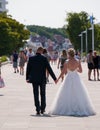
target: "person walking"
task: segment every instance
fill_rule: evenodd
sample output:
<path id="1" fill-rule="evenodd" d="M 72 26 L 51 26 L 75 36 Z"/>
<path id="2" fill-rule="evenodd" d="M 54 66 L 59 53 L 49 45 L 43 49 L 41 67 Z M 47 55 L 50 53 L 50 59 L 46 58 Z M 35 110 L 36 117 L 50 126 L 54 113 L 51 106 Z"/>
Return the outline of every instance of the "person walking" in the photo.
<path id="1" fill-rule="evenodd" d="M 34 52 L 33 52 L 32 48 L 29 48 L 28 52 L 26 54 L 27 61 L 28 61 L 30 57 L 34 56 Z"/>
<path id="2" fill-rule="evenodd" d="M 17 50 L 15 50 L 12 55 L 12 60 L 14 71 L 14 73 L 19 72 L 18 65 L 18 53 L 15 51 Z"/>
<path id="3" fill-rule="evenodd" d="M 93 71 L 94 69 L 94 79 L 96 82 L 96 72 L 97 74 L 97 80 L 100 81 L 99 76 L 99 56 L 98 56 L 96 51 L 94 51 L 93 53 L 93 57 L 94 67 Z"/>
<path id="4" fill-rule="evenodd" d="M 42 55 L 43 51 L 43 48 L 42 47 L 38 47 L 36 54 L 32 57 L 30 57 L 28 63 L 27 62 L 26 73 L 26 81 L 32 83 L 33 89 L 34 100 L 36 109 L 37 115 L 40 115 L 40 112 L 42 115 L 45 111 L 46 105 L 46 71 L 47 69 L 49 73 L 55 82 L 56 84 L 57 79 L 48 61 L 46 57 Z M 40 102 L 39 98 L 39 93 L 40 91 L 41 100 Z"/>
<path id="5" fill-rule="evenodd" d="M 21 52 L 20 50 L 19 57 L 19 63 L 20 71 L 20 75 L 24 75 L 24 68 L 26 60 L 26 56 L 24 52 L 24 50 L 22 50 Z"/>
<path id="6" fill-rule="evenodd" d="M 64 63 L 67 59 L 67 51 L 65 49 L 61 51 L 63 52 L 62 53 L 60 57 L 59 57 L 57 69 L 58 67 L 58 70 L 60 65 L 60 68 L 61 72 L 62 72 L 64 64 Z M 62 82 L 64 78 L 64 77 L 63 75 L 62 78 Z"/>
<path id="7" fill-rule="evenodd" d="M 78 73 L 82 73 L 82 68 L 80 60 L 76 59 L 75 56 L 75 50 L 72 48 L 71 47 L 68 51 L 68 59 L 64 64 L 63 70 L 60 74 L 58 78 L 58 81 L 67 71 L 67 73 L 63 82 L 59 88 L 58 92 L 52 105 L 50 111 L 49 109 L 49 114 L 56 115 L 73 116 L 91 116 L 96 114 L 92 103 L 90 98 L 86 87 L 85 86 Z"/>
<path id="8" fill-rule="evenodd" d="M 87 60 L 88 70 L 88 80 L 90 80 L 91 82 L 92 78 L 91 80 L 91 75 L 92 71 L 94 68 L 93 55 L 93 51 L 91 50 L 89 50 L 89 52 L 87 56 Z"/>
<path id="9" fill-rule="evenodd" d="M 43 50 L 43 54 L 47 59 L 50 64 L 50 62 L 51 58 L 49 54 L 48 53 L 47 49 L 45 47 Z M 49 80 L 49 73 L 47 69 L 46 74 L 46 81 L 48 84 Z"/>

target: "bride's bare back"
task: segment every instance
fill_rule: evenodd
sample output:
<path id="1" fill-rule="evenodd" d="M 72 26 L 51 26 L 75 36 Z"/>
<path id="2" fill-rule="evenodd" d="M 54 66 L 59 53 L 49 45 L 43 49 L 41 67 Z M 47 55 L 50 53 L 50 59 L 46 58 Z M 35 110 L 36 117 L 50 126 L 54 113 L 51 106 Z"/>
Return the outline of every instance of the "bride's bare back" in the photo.
<path id="1" fill-rule="evenodd" d="M 73 59 L 69 59 L 65 64 L 66 68 L 69 70 L 73 71 L 78 69 L 78 70 L 82 71 L 82 68 L 79 60 L 76 60 L 74 57 Z"/>
<path id="2" fill-rule="evenodd" d="M 73 48 L 70 48 L 68 51 L 69 58 L 68 59 L 64 64 L 63 70 L 62 71 L 58 78 L 58 80 L 65 74 L 66 74 L 68 70 L 72 71 L 76 70 L 81 73 L 82 72 L 82 68 L 80 60 L 77 60 L 75 57 L 75 52 Z"/>

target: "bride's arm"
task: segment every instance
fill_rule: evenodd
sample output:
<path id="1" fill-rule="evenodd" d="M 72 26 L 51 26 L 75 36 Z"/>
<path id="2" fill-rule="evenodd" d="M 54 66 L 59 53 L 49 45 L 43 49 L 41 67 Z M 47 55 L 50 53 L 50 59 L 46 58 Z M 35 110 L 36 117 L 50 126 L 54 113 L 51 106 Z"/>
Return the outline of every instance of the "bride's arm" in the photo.
<path id="1" fill-rule="evenodd" d="M 79 59 L 79 63 L 77 71 L 81 73 L 82 73 L 82 69 L 81 62 Z"/>

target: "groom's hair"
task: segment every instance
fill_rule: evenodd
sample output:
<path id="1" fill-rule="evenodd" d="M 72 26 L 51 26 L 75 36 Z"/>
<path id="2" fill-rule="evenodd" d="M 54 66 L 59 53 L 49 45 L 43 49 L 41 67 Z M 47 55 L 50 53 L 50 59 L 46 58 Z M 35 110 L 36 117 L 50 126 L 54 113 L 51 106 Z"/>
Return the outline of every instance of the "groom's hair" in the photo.
<path id="1" fill-rule="evenodd" d="M 43 54 L 43 47 L 39 46 L 41 47 L 38 47 L 37 52 L 42 52 Z"/>

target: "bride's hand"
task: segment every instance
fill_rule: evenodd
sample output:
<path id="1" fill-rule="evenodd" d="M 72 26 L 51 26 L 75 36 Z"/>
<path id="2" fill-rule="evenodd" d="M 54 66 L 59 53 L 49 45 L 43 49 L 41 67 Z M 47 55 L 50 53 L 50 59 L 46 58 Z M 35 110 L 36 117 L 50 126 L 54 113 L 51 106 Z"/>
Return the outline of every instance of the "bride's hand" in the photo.
<path id="1" fill-rule="evenodd" d="M 56 78 L 55 83 L 56 84 L 57 84 L 58 80 Z"/>

